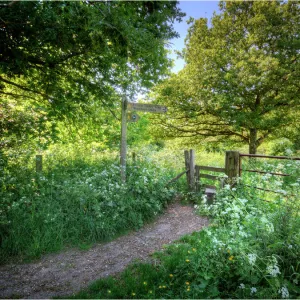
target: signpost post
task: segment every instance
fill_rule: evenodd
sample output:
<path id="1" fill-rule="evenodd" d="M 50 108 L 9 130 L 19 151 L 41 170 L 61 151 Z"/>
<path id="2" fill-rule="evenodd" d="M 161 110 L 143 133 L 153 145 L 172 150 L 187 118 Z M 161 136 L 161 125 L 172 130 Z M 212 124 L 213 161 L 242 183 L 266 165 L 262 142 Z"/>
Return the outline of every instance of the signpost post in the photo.
<path id="1" fill-rule="evenodd" d="M 124 184 L 126 181 L 126 165 L 127 143 L 127 122 L 137 122 L 140 117 L 135 113 L 131 113 L 127 115 L 127 110 L 134 111 L 138 111 L 156 113 L 167 113 L 167 107 L 159 105 L 147 104 L 128 102 L 125 95 L 123 96 L 122 101 L 121 124 L 121 144 L 120 155 L 121 175 L 121 179 Z"/>
<path id="2" fill-rule="evenodd" d="M 126 125 L 127 119 L 127 101 L 126 96 L 123 96 L 122 101 L 121 123 L 121 140 L 120 159 L 121 176 L 121 180 L 124 184 L 126 181 L 126 161 L 127 145 L 126 141 L 127 137 L 127 123 Z"/>

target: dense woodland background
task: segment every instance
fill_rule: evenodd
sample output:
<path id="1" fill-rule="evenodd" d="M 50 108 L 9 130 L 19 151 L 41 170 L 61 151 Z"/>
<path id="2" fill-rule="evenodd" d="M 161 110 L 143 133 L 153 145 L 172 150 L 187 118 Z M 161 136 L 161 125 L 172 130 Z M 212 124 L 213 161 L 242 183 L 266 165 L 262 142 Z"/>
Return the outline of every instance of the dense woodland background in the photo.
<path id="1" fill-rule="evenodd" d="M 153 121 L 151 115 L 145 114 L 138 123 L 129 125 L 129 146 L 177 139 L 174 144 L 204 145 L 208 148 L 231 147 L 248 144 L 250 153 L 256 153 L 258 147 L 276 139 L 292 150 L 299 150 L 299 46 L 299 4 L 295 2 L 234 3 L 228 2 L 220 3 L 221 13 L 212 17 L 210 28 L 206 19 L 192 20 L 186 40 L 186 49 L 180 54 L 186 61 L 186 66 L 177 74 L 170 74 L 170 61 L 167 57 L 169 39 L 177 36 L 172 27 L 172 20 L 180 21 L 183 14 L 177 7 L 175 2 L 84 2 L 31 2 L 13 1 L 1 3 L 1 50 L 0 54 L 1 82 L 1 155 L 12 149 L 46 149 L 52 143 L 97 142 L 102 148 L 117 149 L 119 145 L 120 125 L 120 97 L 125 93 L 129 101 L 137 100 L 138 95 L 148 95 L 146 99 L 168 106 L 169 114 Z"/>

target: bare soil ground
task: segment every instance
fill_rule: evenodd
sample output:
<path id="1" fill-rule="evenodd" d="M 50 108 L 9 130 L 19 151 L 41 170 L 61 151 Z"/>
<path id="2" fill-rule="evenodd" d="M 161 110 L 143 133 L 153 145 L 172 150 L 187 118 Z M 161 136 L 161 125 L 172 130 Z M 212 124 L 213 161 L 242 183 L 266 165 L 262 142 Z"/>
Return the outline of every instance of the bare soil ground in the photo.
<path id="1" fill-rule="evenodd" d="M 146 261 L 152 253 L 161 249 L 164 244 L 168 244 L 186 234 L 201 230 L 202 227 L 208 225 L 208 219 L 196 215 L 192 206 L 188 205 L 182 205 L 177 201 L 169 205 L 165 212 L 152 223 L 147 225 L 141 229 L 107 243 L 97 244 L 87 251 L 83 251 L 76 249 L 71 249 L 61 253 L 57 254 L 46 255 L 39 261 L 27 264 L 12 264 L 0 266 L 0 298 L 48 298 L 56 296 L 62 296 L 75 293 L 97 279 L 118 273 L 124 270 L 127 265 L 137 260 Z"/>

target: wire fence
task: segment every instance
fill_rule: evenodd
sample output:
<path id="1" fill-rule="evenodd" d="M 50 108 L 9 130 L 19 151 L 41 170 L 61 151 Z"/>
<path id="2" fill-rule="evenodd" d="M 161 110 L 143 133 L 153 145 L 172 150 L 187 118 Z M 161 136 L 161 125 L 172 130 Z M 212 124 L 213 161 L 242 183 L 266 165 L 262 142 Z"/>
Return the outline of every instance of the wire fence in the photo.
<path id="1" fill-rule="evenodd" d="M 255 155 L 250 154 L 239 154 L 239 175 L 243 180 L 243 186 L 256 189 L 263 192 L 265 198 L 270 198 L 269 194 L 279 194 L 287 198 L 298 196 L 299 192 L 300 176 L 300 158 L 281 156 Z"/>

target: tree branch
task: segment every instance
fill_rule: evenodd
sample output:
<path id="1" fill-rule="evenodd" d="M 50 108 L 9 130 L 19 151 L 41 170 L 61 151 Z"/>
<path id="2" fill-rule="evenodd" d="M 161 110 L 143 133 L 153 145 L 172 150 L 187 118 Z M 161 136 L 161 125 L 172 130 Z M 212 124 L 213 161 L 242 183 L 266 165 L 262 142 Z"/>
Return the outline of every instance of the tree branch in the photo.
<path id="1" fill-rule="evenodd" d="M 49 95 L 39 92 L 23 86 L 15 83 L 6 79 L 4 79 L 4 78 L 0 76 L 0 80 L 8 84 L 12 85 L 21 89 L 25 91 L 30 92 L 41 95 L 42 96 L 45 98 L 50 98 Z"/>

